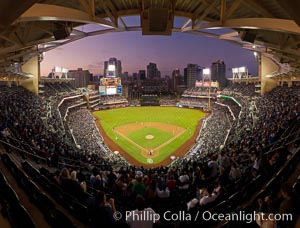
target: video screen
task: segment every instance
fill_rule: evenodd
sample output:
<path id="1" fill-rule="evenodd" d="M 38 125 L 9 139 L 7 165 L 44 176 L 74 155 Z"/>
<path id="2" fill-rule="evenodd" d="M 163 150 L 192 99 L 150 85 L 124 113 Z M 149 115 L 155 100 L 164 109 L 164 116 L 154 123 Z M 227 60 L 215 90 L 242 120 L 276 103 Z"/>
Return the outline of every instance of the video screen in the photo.
<path id="1" fill-rule="evenodd" d="M 115 87 L 109 87 L 111 88 L 107 88 L 106 93 L 108 95 L 113 95 L 117 93 L 117 88 Z"/>

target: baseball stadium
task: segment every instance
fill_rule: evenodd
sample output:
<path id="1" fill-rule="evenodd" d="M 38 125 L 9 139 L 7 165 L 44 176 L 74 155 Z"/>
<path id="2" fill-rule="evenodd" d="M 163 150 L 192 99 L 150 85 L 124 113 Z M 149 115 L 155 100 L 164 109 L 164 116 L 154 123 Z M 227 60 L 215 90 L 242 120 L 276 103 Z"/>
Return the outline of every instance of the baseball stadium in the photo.
<path id="1" fill-rule="evenodd" d="M 101 227 L 122 228 L 166 228 L 208 227 L 230 228 L 243 227 L 256 228 L 261 227 L 300 228 L 300 30 L 299 1 L 275 0 L 160 0 L 1 0 L 0 5 L 0 220 L 0 228 L 48 228 L 52 227 L 77 228 Z M 163 36 L 167 40 L 170 36 L 183 37 L 181 41 L 190 44 L 196 53 L 203 43 L 197 43 L 192 37 L 210 38 L 251 53 L 257 67 L 257 75 L 251 75 L 246 65 L 240 65 L 245 59 L 229 49 L 219 49 L 229 58 L 216 60 L 208 67 L 188 63 L 182 74 L 177 67 L 170 76 L 162 77 L 156 63 L 150 62 L 145 69 L 133 74 L 125 72 L 121 65 L 128 60 L 111 57 L 122 45 L 132 49 L 132 53 L 124 53 L 129 57 L 136 49 L 141 48 L 138 43 L 131 47 L 123 38 L 114 52 L 103 50 L 97 52 L 103 66 L 103 75 L 93 75 L 85 69 L 70 70 L 64 67 L 54 66 L 47 76 L 42 73 L 45 62 L 52 50 L 57 50 L 55 59 L 62 63 L 61 54 L 69 44 L 88 39 L 90 49 L 101 50 L 92 44 L 91 37 L 100 36 L 106 41 L 100 44 L 107 47 L 112 34 L 118 36 L 123 33 L 135 33 L 144 38 Z M 70 62 L 90 60 L 89 56 L 73 51 Z M 193 53 L 182 52 L 177 54 L 189 62 Z M 228 69 L 225 62 L 236 58 L 236 67 Z M 207 59 L 213 54 L 209 52 L 201 54 Z M 99 67 L 98 61 L 87 65 Z M 146 54 L 135 58 L 141 59 L 148 58 Z"/>
<path id="2" fill-rule="evenodd" d="M 138 165 L 151 166 L 168 165 L 172 161 L 171 156 L 180 157 L 184 155 L 193 145 L 198 135 L 199 130 L 201 126 L 201 119 L 205 117 L 205 113 L 199 110 L 189 109 L 185 109 L 174 107 L 130 107 L 126 108 L 116 109 L 95 112 L 94 114 L 98 119 L 99 125 L 101 130 L 101 134 L 105 136 L 105 141 L 113 151 L 117 151 L 129 161 L 133 164 Z"/>

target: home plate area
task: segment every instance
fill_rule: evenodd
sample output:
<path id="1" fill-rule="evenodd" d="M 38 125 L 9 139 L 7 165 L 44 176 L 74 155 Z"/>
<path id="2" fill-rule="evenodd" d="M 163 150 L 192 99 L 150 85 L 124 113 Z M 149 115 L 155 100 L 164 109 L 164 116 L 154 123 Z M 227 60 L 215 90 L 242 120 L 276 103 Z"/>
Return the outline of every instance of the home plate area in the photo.
<path id="1" fill-rule="evenodd" d="M 153 162 L 152 158 L 156 158 L 159 154 L 159 150 L 174 140 L 186 131 L 186 129 L 178 126 L 176 125 L 164 123 L 156 122 L 143 122 L 141 123 L 135 123 L 124 125 L 114 128 L 114 131 L 124 138 L 126 140 L 137 147 L 141 150 L 141 154 L 146 158 L 147 158 L 147 163 L 151 164 Z M 147 128 L 156 129 L 165 132 L 170 135 L 172 136 L 165 141 L 158 145 L 157 146 L 156 144 L 154 148 L 151 148 L 150 144 L 151 146 L 151 141 L 153 142 L 157 137 L 161 137 L 159 135 L 147 134 L 144 137 L 144 141 L 148 142 L 147 147 L 140 144 L 143 144 L 138 142 L 137 141 L 130 138 L 129 139 L 129 135 L 137 131 L 139 131 Z"/>

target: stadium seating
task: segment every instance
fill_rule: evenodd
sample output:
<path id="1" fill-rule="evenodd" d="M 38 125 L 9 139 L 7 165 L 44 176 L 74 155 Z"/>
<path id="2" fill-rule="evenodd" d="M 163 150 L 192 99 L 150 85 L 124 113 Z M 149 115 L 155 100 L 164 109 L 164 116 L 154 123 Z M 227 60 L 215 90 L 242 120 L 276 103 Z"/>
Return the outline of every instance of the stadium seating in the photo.
<path id="1" fill-rule="evenodd" d="M 60 120 L 55 118 L 46 122 L 41 120 L 49 110 L 43 101 L 21 88 L 4 89 L 0 91 L 5 99 L 1 100 L 0 107 L 3 112 L 0 116 L 1 124 L 1 138 L 8 152 L 1 155 L 2 161 L 14 177 L 19 186 L 25 190 L 31 202 L 38 207 L 50 225 L 54 227 L 75 227 L 70 219 L 54 205 L 58 204 L 66 209 L 72 216 L 88 226 L 91 221 L 89 203 L 97 191 L 101 190 L 115 198 L 116 207 L 123 213 L 127 210 L 133 210 L 135 193 L 130 187 L 135 183 L 136 175 L 146 176 L 158 185 L 165 184 L 173 174 L 177 184 L 176 190 L 167 198 L 160 198 L 156 197 L 147 201 L 156 212 L 162 214 L 167 210 L 177 212 L 181 210 L 187 210 L 186 205 L 191 199 L 199 197 L 199 191 L 210 185 L 217 187 L 221 182 L 222 193 L 215 201 L 203 206 L 198 205 L 189 212 L 194 213 L 206 210 L 216 213 L 240 210 L 256 210 L 258 200 L 267 196 L 276 197 L 280 191 L 280 187 L 291 175 L 299 164 L 300 157 L 298 141 L 300 136 L 299 119 L 299 88 L 278 87 L 263 97 L 253 94 L 252 86 L 240 86 L 230 87 L 220 92 L 235 96 L 242 106 L 238 109 L 233 104 L 226 101 L 218 101 L 230 108 L 216 104 L 212 104 L 212 113 L 205 121 L 193 148 L 183 157 L 177 160 L 169 166 L 150 169 L 132 166 L 123 158 L 113 155 L 105 143 L 100 133 L 96 131 L 94 120 L 87 109 L 67 109 L 76 102 L 67 105 L 60 110 L 63 114 L 69 113 L 61 128 L 67 131 L 72 128 L 75 141 L 80 140 L 81 148 L 75 147 L 71 132 L 51 131 L 60 124 Z M 30 227 L 35 226 L 25 208 L 21 205 L 17 194 L 7 182 L 5 177 L 0 172 L 0 191 L 2 198 L 7 199 L 9 219 L 14 221 L 16 214 L 20 213 L 23 222 Z M 79 172 L 78 182 L 85 182 L 87 186 L 87 191 L 75 196 L 64 190 L 57 180 L 60 172 L 65 166 L 71 171 Z M 252 118 L 250 114 L 248 96 L 255 96 L 255 100 L 257 120 Z M 179 177 L 184 174 L 189 177 L 187 190 L 179 189 L 180 184 Z M 92 141 L 99 140 L 99 144 L 90 145 L 90 141 L 85 142 L 87 132 L 95 132 Z M 125 190 L 119 189 L 115 181 L 125 174 Z M 183 227 L 188 223 L 169 223 L 163 220 L 160 226 L 178 226 Z M 186 92 L 186 95 L 204 94 L 207 90 L 196 89 Z M 100 176 L 103 183 L 96 190 L 93 179 L 96 175 Z M 210 177 L 212 170 L 209 164 L 216 162 L 218 169 L 216 176 Z M 46 163 L 38 164 L 31 159 L 39 156 L 48 161 L 49 168 Z M 300 181 L 293 182 L 294 193 L 299 197 Z M 222 159 L 221 150 L 230 161 L 230 166 L 222 165 Z M 239 177 L 235 178 L 231 170 L 233 162 L 240 173 Z M 181 101 L 199 104 L 197 99 L 184 97 Z M 21 154 L 20 163 L 10 155 L 16 155 Z M 58 100 L 49 105 L 57 108 Z M 229 109 L 234 113 L 236 120 L 231 117 Z M 9 117 L 3 114 L 11 110 Z M 145 182 L 148 191 L 151 185 Z M 67 97 L 65 92 L 59 99 Z M 56 153 L 58 160 L 53 163 Z M 205 224 L 202 220 L 198 225 Z M 18 98 L 23 93 L 22 99 Z M 212 226 L 216 223 L 207 224 Z M 94 167 L 97 171 L 93 172 Z M 292 102 L 283 102 L 287 100 Z"/>

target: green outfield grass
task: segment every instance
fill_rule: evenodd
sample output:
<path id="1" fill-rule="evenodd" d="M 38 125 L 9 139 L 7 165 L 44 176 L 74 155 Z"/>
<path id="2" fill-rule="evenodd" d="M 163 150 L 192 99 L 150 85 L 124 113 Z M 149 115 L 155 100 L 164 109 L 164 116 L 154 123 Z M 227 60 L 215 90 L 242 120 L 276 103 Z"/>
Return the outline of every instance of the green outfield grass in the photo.
<path id="1" fill-rule="evenodd" d="M 203 118 L 206 115 L 202 111 L 194 109 L 188 109 L 173 107 L 129 107 L 125 108 L 107 110 L 94 112 L 94 115 L 100 119 L 100 124 L 108 136 L 124 150 L 141 163 L 148 164 L 146 159 L 141 153 L 141 149 L 136 146 L 115 132 L 113 129 L 117 127 L 133 123 L 158 122 L 172 124 L 186 129 L 186 131 L 174 140 L 159 150 L 159 156 L 152 158 L 154 163 L 160 162 L 169 156 L 188 140 L 193 134 L 197 125 L 199 120 Z M 174 137 L 168 132 L 155 128 L 148 127 L 137 130 L 126 135 L 126 137 L 133 141 L 137 144 L 144 148 L 155 148 Z M 144 139 L 149 133 L 155 137 L 151 140 Z M 150 142 L 151 146 L 148 146 Z"/>

